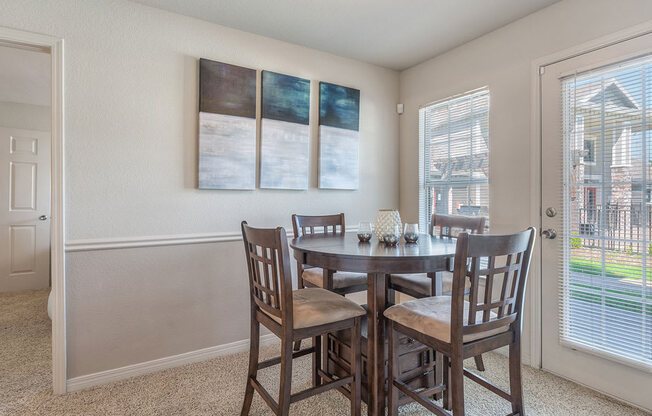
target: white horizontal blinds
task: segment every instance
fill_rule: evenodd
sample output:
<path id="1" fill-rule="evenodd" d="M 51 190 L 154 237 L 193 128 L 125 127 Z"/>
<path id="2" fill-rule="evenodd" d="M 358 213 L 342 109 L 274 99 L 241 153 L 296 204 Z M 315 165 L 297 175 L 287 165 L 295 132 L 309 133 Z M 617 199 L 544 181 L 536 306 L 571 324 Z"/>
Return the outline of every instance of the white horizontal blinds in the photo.
<path id="1" fill-rule="evenodd" d="M 419 110 L 419 155 L 418 159 L 419 167 L 419 172 L 418 176 L 419 184 L 419 226 L 422 232 L 427 232 L 429 226 L 428 211 L 428 193 L 425 187 L 425 169 L 426 163 L 425 152 L 423 151 L 425 144 L 425 109 L 423 108 Z"/>
<path id="2" fill-rule="evenodd" d="M 488 170 L 489 166 L 489 132 L 488 127 L 489 105 L 489 90 L 483 89 L 421 108 L 420 114 L 420 126 L 423 136 L 423 151 L 424 197 L 422 201 L 424 221 L 428 223 L 433 212 L 458 215 L 476 215 L 489 216 Z"/>
<path id="3" fill-rule="evenodd" d="M 652 370 L 652 279 L 647 278 L 648 266 L 652 257 L 652 55 L 626 62 L 562 78 L 564 146 L 564 255 L 560 305 L 562 318 L 560 328 L 561 341 Z"/>

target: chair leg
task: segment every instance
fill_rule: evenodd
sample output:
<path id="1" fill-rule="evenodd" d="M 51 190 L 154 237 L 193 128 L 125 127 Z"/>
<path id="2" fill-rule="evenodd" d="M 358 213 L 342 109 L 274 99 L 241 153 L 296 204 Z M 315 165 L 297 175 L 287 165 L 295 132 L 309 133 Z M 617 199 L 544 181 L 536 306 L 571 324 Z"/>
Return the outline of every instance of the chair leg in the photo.
<path id="1" fill-rule="evenodd" d="M 303 267 L 300 261 L 297 263 L 298 279 L 298 289 L 300 289 L 304 288 L 304 284 L 302 276 L 303 272 Z M 294 351 L 299 351 L 301 348 L 301 341 L 303 340 L 296 340 L 294 344 Z"/>
<path id="2" fill-rule="evenodd" d="M 257 374 L 259 354 L 260 334 L 260 323 L 255 319 L 255 315 L 252 311 L 251 327 L 250 344 L 249 363 L 244 400 L 241 412 L 241 416 L 247 416 L 249 413 L 254 393 L 254 388 L 251 382 L 251 380 L 256 378 Z"/>
<path id="3" fill-rule="evenodd" d="M 398 416 L 399 398 L 399 390 L 394 385 L 394 380 L 398 378 L 400 373 L 398 351 L 399 347 L 398 338 L 398 334 L 395 329 L 392 320 L 389 324 L 388 345 L 388 372 L 389 376 L 388 383 L 388 416 Z"/>
<path id="4" fill-rule="evenodd" d="M 445 410 L 451 410 L 451 406 L 452 400 L 451 396 L 450 379 L 450 362 L 449 357 L 444 355 L 440 353 L 443 357 L 442 362 L 443 360 L 443 382 L 446 387 L 443 393 L 442 403 Z"/>
<path id="5" fill-rule="evenodd" d="M 319 375 L 319 371 L 321 368 L 321 348 L 322 336 L 316 336 L 312 338 L 314 351 L 312 355 L 312 382 L 314 387 L 321 385 L 321 376 Z"/>
<path id="6" fill-rule="evenodd" d="M 510 384 L 510 391 L 512 407 L 513 414 L 517 413 L 521 416 L 525 415 L 523 400 L 521 370 L 521 351 L 520 338 L 517 338 L 509 347 L 509 362 Z"/>
<path id="7" fill-rule="evenodd" d="M 451 358 L 451 366 L 449 382 L 449 386 L 451 387 L 452 401 L 452 414 L 456 416 L 460 416 L 464 415 L 464 386 L 463 361 L 461 351 L 456 353 L 454 352 Z"/>
<path id="8" fill-rule="evenodd" d="M 485 371 L 484 363 L 483 362 L 482 355 L 479 355 L 474 357 L 475 362 L 477 370 L 480 371 Z"/>
<path id="9" fill-rule="evenodd" d="M 351 416 L 361 416 L 361 381 L 362 377 L 361 354 L 361 319 L 359 316 L 355 321 L 354 327 L 352 328 L 351 347 L 351 372 L 354 378 L 353 382 L 351 384 Z"/>
<path id="10" fill-rule="evenodd" d="M 291 390 L 292 368 L 292 341 L 284 337 L 281 342 L 282 346 L 281 357 L 281 367 L 280 374 L 281 376 L 279 394 L 279 416 L 288 416 L 289 414 Z"/>
<path id="11" fill-rule="evenodd" d="M 448 372 L 447 366 L 444 365 L 444 359 L 443 354 L 433 349 L 432 352 L 435 357 L 435 386 L 442 384 L 444 380 L 444 372 Z M 442 398 L 442 393 L 436 393 L 435 396 L 435 400 L 438 400 Z"/>

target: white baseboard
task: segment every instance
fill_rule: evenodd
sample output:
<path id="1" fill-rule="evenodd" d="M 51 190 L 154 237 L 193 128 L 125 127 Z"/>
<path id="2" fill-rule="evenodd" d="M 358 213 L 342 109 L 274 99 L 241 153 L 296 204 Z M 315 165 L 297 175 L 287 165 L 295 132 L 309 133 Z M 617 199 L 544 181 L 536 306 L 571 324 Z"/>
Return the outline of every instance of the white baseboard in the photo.
<path id="1" fill-rule="evenodd" d="M 67 380 L 67 392 L 71 392 L 89 388 L 95 386 L 155 372 L 188 364 L 245 351 L 249 349 L 250 340 L 246 339 L 230 343 L 207 348 L 149 361 L 77 377 Z M 261 345 L 267 345 L 272 343 L 278 339 L 274 334 L 267 334 L 260 337 Z"/>

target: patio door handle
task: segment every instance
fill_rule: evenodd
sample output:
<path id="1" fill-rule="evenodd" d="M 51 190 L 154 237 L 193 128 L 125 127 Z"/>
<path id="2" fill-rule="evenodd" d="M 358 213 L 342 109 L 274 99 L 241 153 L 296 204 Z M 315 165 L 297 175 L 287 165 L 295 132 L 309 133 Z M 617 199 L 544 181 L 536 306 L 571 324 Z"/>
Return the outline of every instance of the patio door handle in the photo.
<path id="1" fill-rule="evenodd" d="M 550 228 L 541 231 L 541 236 L 544 238 L 551 239 L 555 239 L 557 235 L 556 229 Z"/>

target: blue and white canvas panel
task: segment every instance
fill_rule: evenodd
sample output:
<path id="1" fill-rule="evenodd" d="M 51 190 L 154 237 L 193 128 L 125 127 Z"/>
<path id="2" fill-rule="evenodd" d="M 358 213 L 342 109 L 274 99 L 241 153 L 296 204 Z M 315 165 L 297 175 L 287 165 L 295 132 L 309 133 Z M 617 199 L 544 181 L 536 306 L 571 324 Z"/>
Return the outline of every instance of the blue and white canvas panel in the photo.
<path id="1" fill-rule="evenodd" d="M 200 126 L 199 155 L 199 189 L 222 189 L 249 190 L 255 188 L 256 142 L 256 119 L 229 115 L 200 112 L 199 119 Z"/>
<path id="2" fill-rule="evenodd" d="M 245 189 L 255 189 L 256 150 L 256 70 L 204 59 L 200 59 L 199 96 L 199 162 L 198 183 L 199 189 Z"/>
<path id="3" fill-rule="evenodd" d="M 327 189 L 358 189 L 359 185 L 359 114 L 360 94 L 359 90 L 328 83 L 320 82 L 319 153 L 319 187 Z"/>
<path id="4" fill-rule="evenodd" d="M 327 189 L 358 189 L 359 171 L 359 135 L 358 131 L 338 128 L 327 126 L 320 126 L 320 164 L 319 187 Z"/>
<path id="5" fill-rule="evenodd" d="M 260 188 L 277 189 L 304 190 L 308 188 L 309 172 L 310 133 L 309 126 L 310 98 L 310 80 L 266 71 L 262 72 L 262 92 L 261 153 Z"/>

